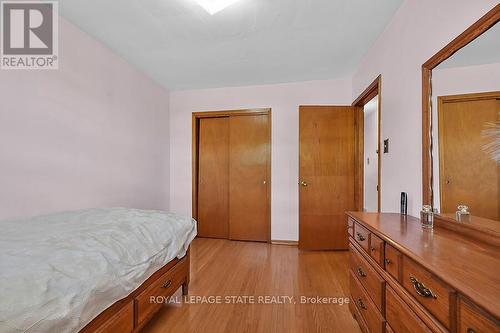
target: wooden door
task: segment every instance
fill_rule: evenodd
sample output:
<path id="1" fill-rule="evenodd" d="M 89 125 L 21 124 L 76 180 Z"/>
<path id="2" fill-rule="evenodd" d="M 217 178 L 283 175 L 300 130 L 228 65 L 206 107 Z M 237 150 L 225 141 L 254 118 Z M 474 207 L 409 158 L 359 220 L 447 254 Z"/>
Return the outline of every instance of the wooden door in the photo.
<path id="1" fill-rule="evenodd" d="M 198 183 L 198 236 L 203 237 L 224 238 L 228 238 L 229 222 L 229 117 L 220 117 L 218 118 L 203 118 L 199 120 L 199 150 Z"/>
<path id="2" fill-rule="evenodd" d="M 463 204 L 469 206 L 472 215 L 496 220 L 500 220 L 500 199 L 499 186 L 500 182 L 499 165 L 490 152 L 485 151 L 484 146 L 488 141 L 483 134 L 490 124 L 497 124 L 500 119 L 500 93 L 477 94 L 440 98 L 438 111 L 439 117 L 440 196 L 441 200 L 441 212 L 455 214 L 458 205 Z M 488 142 L 492 142 L 495 138 L 491 137 Z"/>
<path id="3" fill-rule="evenodd" d="M 347 219 L 345 212 L 351 210 L 356 210 L 355 190 L 356 146 L 356 135 L 355 120 L 363 109 L 356 107 L 341 106 L 300 106 L 300 151 L 299 208 L 300 212 L 299 233 L 299 248 L 313 250 L 348 249 Z"/>
<path id="4" fill-rule="evenodd" d="M 229 238 L 235 240 L 268 241 L 269 229 L 269 181 L 270 151 L 270 122 L 269 115 L 242 115 L 230 117 L 230 146 L 229 159 L 230 163 L 229 180 Z"/>

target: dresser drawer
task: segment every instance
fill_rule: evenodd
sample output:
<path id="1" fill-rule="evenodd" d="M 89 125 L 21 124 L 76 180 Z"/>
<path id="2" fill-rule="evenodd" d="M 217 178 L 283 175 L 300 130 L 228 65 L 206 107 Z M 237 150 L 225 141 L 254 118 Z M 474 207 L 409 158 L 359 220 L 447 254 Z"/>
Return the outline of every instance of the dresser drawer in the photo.
<path id="1" fill-rule="evenodd" d="M 349 304 L 349 308 L 351 313 L 357 322 L 361 330 L 361 332 L 365 333 L 369 333 L 369 330 L 364 319 L 361 315 L 354 302 L 352 299 L 350 299 Z"/>
<path id="2" fill-rule="evenodd" d="M 134 327 L 134 311 L 133 302 L 131 301 L 110 318 L 108 319 L 100 326 L 93 332 L 96 333 L 110 333 L 121 332 L 125 333 L 132 332 Z"/>
<path id="3" fill-rule="evenodd" d="M 372 300 L 381 313 L 383 310 L 382 302 L 384 293 L 385 282 L 375 270 L 362 256 L 351 244 L 350 249 L 350 267 L 352 272 L 361 283 Z"/>
<path id="4" fill-rule="evenodd" d="M 358 223 L 355 223 L 354 228 L 354 237 L 357 243 L 368 253 L 369 247 L 369 231 Z"/>
<path id="5" fill-rule="evenodd" d="M 484 312 L 480 310 L 476 307 L 470 304 L 466 301 L 461 298 L 459 302 L 458 323 L 458 332 L 461 333 L 487 333 L 485 332 L 500 333 L 500 323 L 492 318 L 489 318 Z"/>
<path id="6" fill-rule="evenodd" d="M 386 319 L 391 328 L 394 333 L 413 333 L 432 332 L 408 306 L 390 287 L 386 287 Z"/>
<path id="7" fill-rule="evenodd" d="M 417 301 L 421 304 L 441 322 L 446 328 L 450 329 L 450 304 L 453 300 L 456 293 L 435 276 L 412 260 L 407 257 L 403 257 L 403 270 L 402 283 L 407 290 L 414 296 Z"/>
<path id="8" fill-rule="evenodd" d="M 397 280 L 399 281 L 400 279 L 400 273 L 402 256 L 401 253 L 392 246 L 386 243 L 385 248 L 385 261 L 384 259 L 385 266 L 385 270 L 393 277 Z"/>
<path id="9" fill-rule="evenodd" d="M 135 298 L 136 312 L 137 310 L 136 319 L 136 325 L 140 325 L 145 320 L 151 317 L 164 303 L 158 302 L 152 302 L 150 298 L 162 296 L 165 297 L 170 296 L 181 286 L 185 279 L 188 269 L 188 262 L 184 259 L 180 261 L 173 267 L 159 278 L 147 288 L 138 296 Z"/>
<path id="10" fill-rule="evenodd" d="M 384 241 L 373 233 L 370 233 L 370 256 L 382 267 L 384 267 Z"/>
<path id="11" fill-rule="evenodd" d="M 371 333 L 383 333 L 385 325 L 385 321 L 381 314 L 356 278 L 351 271 L 350 276 L 350 288 L 351 292 L 352 302 L 354 302 L 356 307 L 363 318 L 366 325 Z"/>
<path id="12" fill-rule="evenodd" d="M 349 217 L 348 218 L 348 235 L 352 237 L 354 237 L 354 223 L 355 223 L 353 219 Z"/>

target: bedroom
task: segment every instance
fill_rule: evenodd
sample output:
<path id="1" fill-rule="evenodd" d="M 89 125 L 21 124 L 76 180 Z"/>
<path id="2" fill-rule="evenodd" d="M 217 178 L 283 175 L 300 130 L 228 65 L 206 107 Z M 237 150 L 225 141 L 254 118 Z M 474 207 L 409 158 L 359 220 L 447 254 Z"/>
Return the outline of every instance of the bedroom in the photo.
<path id="1" fill-rule="evenodd" d="M 498 128 L 500 79 L 499 8 L 498 1 L 406 0 L 280 0 L 198 1 L 192 0 L 60 1 L 1 1 L 0 108 L 0 282 L 0 332 L 456 332 L 498 332 L 500 315 L 499 208 Z M 470 118 L 470 109 L 485 111 Z M 420 226 L 432 220 L 433 229 Z"/>

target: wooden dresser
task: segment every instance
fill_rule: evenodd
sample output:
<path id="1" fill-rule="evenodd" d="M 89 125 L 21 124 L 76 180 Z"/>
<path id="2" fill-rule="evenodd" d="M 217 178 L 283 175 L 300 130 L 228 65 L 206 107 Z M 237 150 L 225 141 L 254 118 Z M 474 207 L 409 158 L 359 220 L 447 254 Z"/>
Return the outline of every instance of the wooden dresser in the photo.
<path id="1" fill-rule="evenodd" d="M 348 224 L 350 259 L 350 289 L 351 295 L 350 310 L 364 332 L 380 333 L 385 332 L 405 333 L 423 332 L 500 333 L 500 248 L 482 243 L 446 229 L 436 228 L 429 230 L 421 228 L 419 219 L 398 214 L 348 212 Z"/>

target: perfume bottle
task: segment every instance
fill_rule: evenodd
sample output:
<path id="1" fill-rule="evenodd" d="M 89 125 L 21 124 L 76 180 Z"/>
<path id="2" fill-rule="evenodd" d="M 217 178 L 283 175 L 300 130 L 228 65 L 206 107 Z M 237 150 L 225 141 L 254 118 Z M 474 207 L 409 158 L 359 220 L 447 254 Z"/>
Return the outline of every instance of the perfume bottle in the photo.
<path id="1" fill-rule="evenodd" d="M 401 215 L 402 215 L 406 216 L 407 214 L 408 196 L 406 192 L 401 192 L 400 210 Z"/>
<path id="2" fill-rule="evenodd" d="M 465 205 L 460 205 L 456 208 L 458 209 L 456 212 L 456 219 L 458 222 L 465 223 L 470 221 L 470 216 L 469 207 Z"/>
<path id="3" fill-rule="evenodd" d="M 433 228 L 434 220 L 434 213 L 431 206 L 429 205 L 425 205 L 422 207 L 421 214 L 421 224 L 423 228 L 427 228 L 431 229 Z"/>

